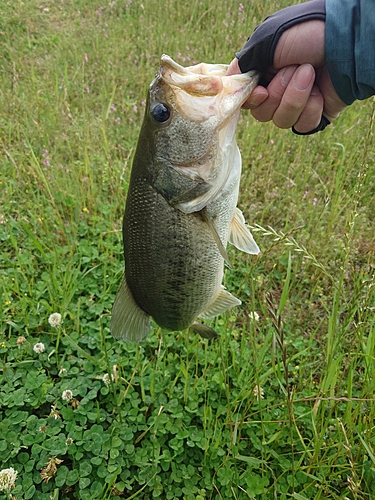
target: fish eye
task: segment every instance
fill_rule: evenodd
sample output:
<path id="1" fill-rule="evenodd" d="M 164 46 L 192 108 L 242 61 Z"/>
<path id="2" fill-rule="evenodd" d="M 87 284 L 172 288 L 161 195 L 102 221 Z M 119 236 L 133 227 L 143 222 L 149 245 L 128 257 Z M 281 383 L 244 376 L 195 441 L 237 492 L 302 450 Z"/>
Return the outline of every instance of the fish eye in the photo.
<path id="1" fill-rule="evenodd" d="M 158 103 L 152 108 L 151 113 L 155 121 L 159 123 L 163 123 L 167 122 L 170 117 L 171 113 L 170 108 L 166 105 L 162 103 Z"/>

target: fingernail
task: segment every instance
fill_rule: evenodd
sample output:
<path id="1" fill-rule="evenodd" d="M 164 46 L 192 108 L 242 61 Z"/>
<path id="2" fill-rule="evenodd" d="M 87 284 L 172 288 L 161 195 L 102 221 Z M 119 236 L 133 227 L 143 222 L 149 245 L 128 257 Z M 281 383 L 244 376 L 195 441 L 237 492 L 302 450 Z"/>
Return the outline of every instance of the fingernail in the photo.
<path id="1" fill-rule="evenodd" d="M 264 89 L 260 89 L 259 91 L 255 90 L 254 91 L 246 102 L 246 104 L 251 108 L 249 109 L 253 109 L 259 106 L 268 96 L 268 92 Z"/>
<path id="2" fill-rule="evenodd" d="M 307 89 L 312 83 L 315 76 L 315 72 L 313 66 L 306 64 L 301 66 L 295 71 L 294 82 L 294 87 L 298 90 L 302 91 Z"/>
<path id="3" fill-rule="evenodd" d="M 296 66 L 287 66 L 281 75 L 281 83 L 284 88 L 286 88 L 288 85 L 292 77 L 296 70 Z"/>

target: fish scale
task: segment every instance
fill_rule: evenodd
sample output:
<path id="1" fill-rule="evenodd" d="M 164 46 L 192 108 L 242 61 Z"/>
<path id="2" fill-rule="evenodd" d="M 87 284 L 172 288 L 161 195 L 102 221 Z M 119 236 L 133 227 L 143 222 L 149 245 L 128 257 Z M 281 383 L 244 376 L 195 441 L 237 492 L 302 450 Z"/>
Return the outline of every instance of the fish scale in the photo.
<path id="1" fill-rule="evenodd" d="M 207 240 L 213 240 L 211 233 L 200 217 L 194 214 L 187 215 L 175 210 L 154 190 L 149 190 L 147 199 L 138 197 L 137 190 L 132 191 L 129 185 L 129 210 L 124 219 L 125 262 L 129 262 L 125 270 L 126 280 L 138 305 L 154 319 L 161 326 L 167 329 L 176 330 L 187 328 L 195 319 L 199 313 L 209 305 L 206 298 L 211 296 L 223 260 L 214 242 L 207 247 Z M 147 223 L 140 225 L 136 219 L 142 215 Z M 190 234 L 199 234 L 200 240 L 191 241 Z M 137 255 L 134 259 L 134 248 L 137 248 Z M 209 253 L 201 252 L 208 247 Z M 142 211 L 140 215 L 139 208 L 142 204 Z M 190 289 L 195 286 L 195 293 Z"/>

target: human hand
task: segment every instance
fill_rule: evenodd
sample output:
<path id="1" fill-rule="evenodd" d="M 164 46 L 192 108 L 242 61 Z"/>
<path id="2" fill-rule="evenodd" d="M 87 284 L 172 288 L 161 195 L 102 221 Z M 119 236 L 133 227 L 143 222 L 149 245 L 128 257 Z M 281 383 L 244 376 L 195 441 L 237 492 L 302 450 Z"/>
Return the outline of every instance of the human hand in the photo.
<path id="1" fill-rule="evenodd" d="M 330 121 L 336 118 L 346 106 L 338 96 L 332 84 L 325 61 L 325 21 L 319 19 L 300 22 L 287 29 L 273 41 L 273 48 L 269 38 L 263 39 L 261 24 L 239 54 L 239 59 L 234 59 L 230 65 L 227 74 L 234 74 L 247 71 L 251 69 L 261 69 L 263 78 L 261 83 L 266 82 L 266 86 L 257 86 L 243 108 L 250 109 L 254 117 L 260 121 L 273 121 L 275 125 L 281 128 L 288 128 L 292 126 L 297 133 L 308 133 L 319 127 L 323 115 Z M 299 6 L 288 7 L 288 19 L 293 18 L 294 8 Z M 275 21 L 271 16 L 272 30 L 276 30 Z M 265 53 L 269 54 L 270 60 L 259 57 Z M 260 44 L 258 40 L 263 44 L 259 49 Z M 262 64 L 267 66 L 259 68 Z M 283 20 L 285 25 L 285 14 Z"/>

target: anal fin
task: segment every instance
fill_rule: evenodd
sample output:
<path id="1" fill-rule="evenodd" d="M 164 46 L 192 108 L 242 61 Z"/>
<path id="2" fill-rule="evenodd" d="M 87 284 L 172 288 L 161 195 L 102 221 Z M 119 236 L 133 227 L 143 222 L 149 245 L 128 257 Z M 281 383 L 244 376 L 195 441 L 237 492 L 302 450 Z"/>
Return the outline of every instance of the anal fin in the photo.
<path id="1" fill-rule="evenodd" d="M 110 327 L 112 336 L 118 340 L 123 340 L 127 342 L 132 342 L 136 343 L 145 339 L 150 331 L 150 316 L 143 311 L 136 303 L 127 284 L 126 279 L 124 279 L 118 291 L 113 307 Z"/>
<path id="2" fill-rule="evenodd" d="M 222 287 L 222 288 L 214 300 L 206 310 L 199 314 L 199 318 L 211 318 L 216 316 L 220 314 L 230 308 L 241 304 L 241 301 L 235 297 L 229 292 Z"/>
<path id="3" fill-rule="evenodd" d="M 247 253 L 256 255 L 260 253 L 260 250 L 247 226 L 246 226 L 244 217 L 240 209 L 236 208 L 234 216 L 231 223 L 230 229 L 229 242 L 234 245 L 238 249 Z"/>

